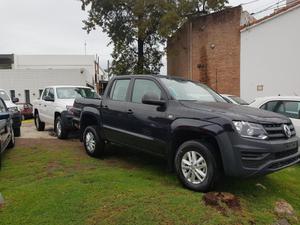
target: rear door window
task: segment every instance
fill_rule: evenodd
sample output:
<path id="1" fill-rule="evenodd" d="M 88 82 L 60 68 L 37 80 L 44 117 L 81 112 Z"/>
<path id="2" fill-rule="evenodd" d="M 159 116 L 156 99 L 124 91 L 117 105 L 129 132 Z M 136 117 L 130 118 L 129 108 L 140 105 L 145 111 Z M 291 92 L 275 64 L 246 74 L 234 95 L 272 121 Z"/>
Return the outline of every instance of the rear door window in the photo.
<path id="1" fill-rule="evenodd" d="M 126 101 L 127 94 L 130 82 L 130 79 L 122 79 L 120 80 L 115 80 L 113 86 L 111 90 L 110 97 L 112 100 L 119 101 Z"/>

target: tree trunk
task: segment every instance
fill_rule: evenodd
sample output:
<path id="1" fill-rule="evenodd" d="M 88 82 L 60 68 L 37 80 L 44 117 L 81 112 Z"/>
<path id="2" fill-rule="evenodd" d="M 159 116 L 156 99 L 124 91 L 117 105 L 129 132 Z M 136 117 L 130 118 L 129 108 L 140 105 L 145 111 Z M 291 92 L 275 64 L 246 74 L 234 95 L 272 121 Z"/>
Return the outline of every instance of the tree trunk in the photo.
<path id="1" fill-rule="evenodd" d="M 143 74 L 144 72 L 144 40 L 139 37 L 138 40 L 138 56 L 137 69 L 137 73 L 139 74 Z"/>

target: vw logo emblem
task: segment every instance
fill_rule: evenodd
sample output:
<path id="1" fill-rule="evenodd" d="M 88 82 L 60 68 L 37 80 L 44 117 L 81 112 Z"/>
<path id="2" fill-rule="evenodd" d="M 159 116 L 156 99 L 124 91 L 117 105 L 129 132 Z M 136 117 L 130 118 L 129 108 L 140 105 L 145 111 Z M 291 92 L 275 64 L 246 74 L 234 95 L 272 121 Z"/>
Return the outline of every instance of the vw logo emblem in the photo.
<path id="1" fill-rule="evenodd" d="M 283 129 L 286 137 L 289 138 L 292 136 L 291 130 L 290 130 L 289 126 L 285 124 L 284 126 L 283 124 Z"/>

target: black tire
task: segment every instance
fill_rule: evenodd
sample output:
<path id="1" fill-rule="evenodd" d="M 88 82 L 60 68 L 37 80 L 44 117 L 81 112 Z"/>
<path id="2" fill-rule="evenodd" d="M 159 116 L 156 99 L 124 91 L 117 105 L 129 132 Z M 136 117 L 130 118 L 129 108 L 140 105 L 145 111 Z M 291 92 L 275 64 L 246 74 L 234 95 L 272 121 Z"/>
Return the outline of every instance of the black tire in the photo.
<path id="1" fill-rule="evenodd" d="M 105 142 L 101 139 L 97 126 L 89 126 L 87 127 L 86 127 L 84 132 L 83 135 L 83 141 L 85 149 L 88 155 L 92 156 L 93 157 L 100 157 L 104 155 L 105 147 Z M 94 142 L 93 148 L 90 148 L 89 144 L 91 144 L 91 142 L 89 143 L 88 135 L 90 135 L 90 138 L 93 138 Z"/>
<path id="2" fill-rule="evenodd" d="M 64 128 L 64 124 L 63 124 L 60 116 L 58 116 L 55 121 L 55 132 L 57 136 L 58 139 L 67 139 L 68 137 L 68 131 Z M 61 127 L 58 127 L 59 126 Z"/>
<path id="3" fill-rule="evenodd" d="M 14 148 L 15 144 L 15 135 L 13 130 L 11 133 L 11 139 L 7 147 L 9 149 Z"/>
<path id="4" fill-rule="evenodd" d="M 178 149 L 176 153 L 175 160 L 175 167 L 177 176 L 182 184 L 189 189 L 194 190 L 192 191 L 206 192 L 212 189 L 217 181 L 220 173 L 218 168 L 217 161 L 214 154 L 214 149 L 212 145 L 206 143 L 202 143 L 197 140 L 192 140 L 183 143 Z M 186 161 L 182 162 L 182 160 L 193 156 L 199 157 L 198 160 L 190 160 L 194 162 L 199 160 L 202 161 L 200 165 L 191 163 L 191 167 L 188 164 L 184 165 Z M 204 159 L 204 161 L 200 160 L 200 156 Z M 192 182 L 193 178 L 197 179 Z M 189 168 L 183 168 L 184 166 Z M 197 178 L 202 178 L 202 180 Z M 201 170 L 201 173 L 198 171 Z"/>
<path id="5" fill-rule="evenodd" d="M 34 120 L 37 131 L 44 131 L 45 129 L 45 124 L 43 121 L 42 123 L 39 117 L 39 115 L 38 111 L 35 115 Z"/>
<path id="6" fill-rule="evenodd" d="M 16 137 L 20 137 L 21 135 L 21 129 L 22 128 L 18 127 L 13 129 L 14 131 L 14 136 Z"/>

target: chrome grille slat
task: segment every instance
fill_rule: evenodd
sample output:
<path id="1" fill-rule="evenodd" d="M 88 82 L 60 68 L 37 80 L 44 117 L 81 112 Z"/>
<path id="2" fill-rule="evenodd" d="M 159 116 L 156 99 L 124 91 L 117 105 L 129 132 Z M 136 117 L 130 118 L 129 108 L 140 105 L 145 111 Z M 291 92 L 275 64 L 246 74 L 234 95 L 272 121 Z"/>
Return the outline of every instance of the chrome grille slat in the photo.
<path id="1" fill-rule="evenodd" d="M 285 124 L 264 124 L 263 126 L 267 133 L 270 140 L 283 139 L 287 138 L 286 137 L 285 132 L 284 134 L 283 125 Z M 292 135 L 292 137 L 296 135 L 295 129 L 293 125 L 291 123 L 286 125 L 290 126 L 289 127 L 291 131 Z"/>

